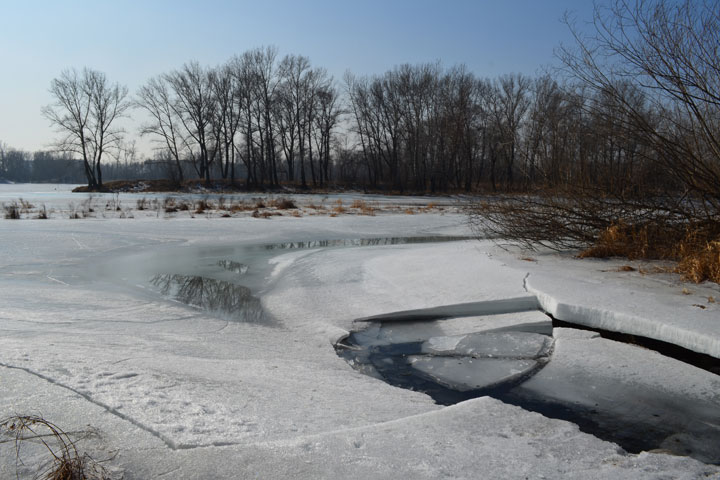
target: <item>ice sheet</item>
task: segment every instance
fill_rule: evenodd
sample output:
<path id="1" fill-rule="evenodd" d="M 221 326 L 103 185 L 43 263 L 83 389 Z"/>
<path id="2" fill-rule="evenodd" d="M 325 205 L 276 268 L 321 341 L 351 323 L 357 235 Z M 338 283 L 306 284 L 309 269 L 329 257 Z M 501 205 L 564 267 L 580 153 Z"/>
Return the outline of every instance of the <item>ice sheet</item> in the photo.
<path id="1" fill-rule="evenodd" d="M 333 350 L 331 342 L 348 332 L 356 318 L 408 309 L 525 295 L 525 268 L 508 268 L 505 257 L 491 256 L 494 246 L 479 242 L 330 249 L 296 258 L 276 277 L 268 278 L 261 296 L 262 306 L 278 320 L 280 327 L 238 323 L 181 304 L 124 281 L 121 266 L 127 255 L 146 255 L 149 260 L 172 247 L 256 244 L 334 238 L 468 234 L 463 216 L 435 214 L 255 219 L 161 218 L 147 212 L 134 218 L 0 221 L 0 402 L 4 413 L 40 413 L 69 431 L 84 431 L 91 425 L 99 433 L 80 445 L 99 458 L 113 458 L 108 464 L 129 479 L 165 478 L 236 478 L 243 475 L 267 478 L 476 478 L 479 472 L 491 478 L 515 478 L 696 478 L 719 471 L 690 459 L 659 455 L 622 456 L 615 446 L 578 431 L 577 427 L 484 398 L 443 409 L 421 393 L 396 388 L 352 370 Z M 13 478 L 15 462 L 11 444 L 0 443 L 0 478 Z M 471 320 L 457 320 L 422 335 L 464 334 Z M 96 267 L 105 262 L 106 270 L 99 276 Z"/>

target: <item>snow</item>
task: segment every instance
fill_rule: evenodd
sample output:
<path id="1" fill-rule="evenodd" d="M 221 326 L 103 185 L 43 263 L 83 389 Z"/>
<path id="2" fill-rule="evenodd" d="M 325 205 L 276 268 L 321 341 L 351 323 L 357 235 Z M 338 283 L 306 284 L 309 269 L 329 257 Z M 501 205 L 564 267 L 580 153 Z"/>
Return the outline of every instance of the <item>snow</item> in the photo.
<path id="1" fill-rule="evenodd" d="M 528 292 L 536 295 L 543 309 L 558 319 L 592 327 L 646 337 L 670 343 L 720 359 L 720 306 L 713 300 L 720 292 L 717 285 L 687 285 L 679 281 L 678 277 L 660 274 L 644 275 L 639 272 L 617 273 L 617 261 L 600 261 L 586 260 L 573 262 L 557 257 L 540 260 L 539 265 L 531 265 L 526 284 Z"/>
<path id="2" fill-rule="evenodd" d="M 640 324 L 637 318 L 691 330 L 697 339 L 718 335 L 704 327 L 719 319 L 715 305 L 701 311 L 684 305 L 700 300 L 679 294 L 655 305 L 673 286 L 611 272 L 599 275 L 585 263 L 569 268 L 569 261 L 547 256 L 536 263 L 522 262 L 485 241 L 275 250 L 253 249 L 254 245 L 311 240 L 469 234 L 463 215 L 437 212 L 412 215 L 277 217 L 271 219 L 162 217 L 143 213 L 131 218 L 0 220 L 0 415 L 39 413 L 71 432 L 94 431 L 77 444 L 125 479 L 170 478 L 478 478 L 695 478 L 720 475 L 720 469 L 693 459 L 659 453 L 630 455 L 564 421 L 554 420 L 486 397 L 442 408 L 424 394 L 394 387 L 356 371 L 334 352 L 333 343 L 360 325 L 356 319 L 395 312 L 477 302 L 530 298 L 526 289 L 539 294 L 544 307 L 567 304 L 631 314 L 612 321 Z M 275 320 L 268 324 L 242 322 L 162 296 L 147 283 L 154 274 L 189 274 L 188 270 L 215 271 L 218 280 L 239 276 L 217 265 L 222 259 L 248 264 L 248 271 L 236 280 L 256 290 L 265 312 Z M 628 346 L 633 349 L 621 378 L 626 385 L 643 375 L 653 387 L 687 392 L 707 409 L 706 420 L 717 412 L 717 377 L 688 366 L 658 371 L 656 354 Z M 540 324 L 548 320 L 538 311 L 451 319 L 413 331 L 398 323 L 382 342 L 466 335 L 518 323 Z M 582 368 L 597 374 L 619 361 L 621 349 L 604 351 L 600 340 L 579 334 L 561 336 L 551 362 L 571 363 L 586 358 Z M 81 202 L 61 188 L 60 193 L 33 193 L 11 184 L 0 188 L 0 202 L 21 196 L 36 203 L 39 197 L 61 209 L 65 201 Z M 15 476 L 14 446 L 0 442 L 0 479 Z M 28 466 L 35 465 L 43 451 L 30 448 Z M 123 204 L 132 205 L 136 196 L 120 195 Z M 638 279 L 642 294 L 627 293 Z M 392 197 L 372 199 L 390 206 Z M 31 479 L 29 466 L 20 473 Z M 589 283 L 600 276 L 605 283 Z"/>

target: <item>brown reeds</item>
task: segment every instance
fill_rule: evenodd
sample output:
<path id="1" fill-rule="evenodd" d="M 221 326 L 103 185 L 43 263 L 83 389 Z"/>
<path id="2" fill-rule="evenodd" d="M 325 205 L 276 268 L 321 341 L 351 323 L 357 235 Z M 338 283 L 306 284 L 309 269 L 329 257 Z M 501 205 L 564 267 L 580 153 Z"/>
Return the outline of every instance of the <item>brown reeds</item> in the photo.
<path id="1" fill-rule="evenodd" d="M 13 416 L 0 420 L 0 433 L 8 436 L 15 445 L 17 464 L 21 464 L 21 446 L 27 442 L 37 442 L 45 447 L 49 455 L 48 462 L 38 467 L 38 471 L 34 478 L 42 480 L 105 480 L 109 478 L 108 474 L 105 468 L 86 454 L 80 454 L 76 446 L 76 442 L 71 439 L 69 434 L 53 423 L 39 416 L 31 415 L 27 416 Z"/>

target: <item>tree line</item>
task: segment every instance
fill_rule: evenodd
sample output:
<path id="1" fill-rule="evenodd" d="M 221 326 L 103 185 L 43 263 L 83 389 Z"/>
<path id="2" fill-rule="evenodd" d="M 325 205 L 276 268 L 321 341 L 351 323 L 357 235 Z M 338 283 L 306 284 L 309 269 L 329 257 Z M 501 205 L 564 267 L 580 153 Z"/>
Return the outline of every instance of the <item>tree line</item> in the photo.
<path id="1" fill-rule="evenodd" d="M 172 180 L 220 178 L 255 189 L 290 184 L 305 188 L 346 185 L 369 189 L 410 192 L 485 191 L 531 191 L 586 186 L 610 195 L 642 197 L 668 191 L 691 191 L 717 203 L 719 187 L 717 125 L 718 114 L 717 1 L 680 2 L 638 0 L 634 3 L 620 1 L 596 7 L 594 37 L 576 34 L 577 46 L 560 50 L 563 70 L 534 76 L 507 74 L 492 79 L 479 76 L 462 65 L 443 67 L 440 63 L 401 65 L 381 75 L 355 75 L 348 72 L 340 83 L 301 54 L 280 57 L 275 47 L 262 47 L 244 52 L 213 68 L 192 62 L 148 80 L 132 98 L 127 89 L 91 69 L 65 71 L 50 84 L 55 102 L 42 112 L 62 134 L 55 148 L 80 160 L 89 186 L 101 187 L 104 167 L 127 155 L 126 133 L 117 127 L 117 120 L 139 108 L 149 119 L 137 133 L 154 141 L 156 154 L 146 164 L 162 166 L 163 176 Z"/>
<path id="2" fill-rule="evenodd" d="M 543 118 L 530 120 L 525 138 L 527 171 L 531 173 L 537 158 L 553 188 L 535 188 L 527 195 L 506 198 L 476 206 L 474 219 L 483 232 L 489 232 L 533 246 L 541 243 L 553 247 L 590 247 L 583 255 L 678 259 L 678 270 L 694 281 L 710 279 L 720 283 L 720 51 L 720 0 L 617 0 L 605 5 L 595 5 L 594 32 L 585 35 L 573 29 L 577 44 L 559 51 L 569 81 L 559 96 L 535 96 L 534 101 L 547 104 L 529 115 L 541 114 Z"/>
<path id="3" fill-rule="evenodd" d="M 150 138 L 157 148 L 149 164 L 160 164 L 165 177 L 180 182 L 189 178 L 220 178 L 242 183 L 249 188 L 275 187 L 287 183 L 305 187 L 322 187 L 332 184 L 353 185 L 369 189 L 424 192 L 465 191 L 519 191 L 540 185 L 552 186 L 600 176 L 609 188 L 624 188 L 650 177 L 642 164 L 639 143 L 618 134 L 614 118 L 615 98 L 602 92 L 588 92 L 579 84 L 561 83 L 549 74 L 533 77 L 512 73 L 493 79 L 479 77 L 462 65 L 444 68 L 439 64 L 401 65 L 379 76 L 358 76 L 347 72 L 340 86 L 321 68 L 313 67 L 306 56 L 288 55 L 279 60 L 276 48 L 264 47 L 246 52 L 215 68 L 205 68 L 195 61 L 149 80 L 132 100 L 123 86 L 113 85 L 99 72 L 69 70 L 53 81 L 52 93 L 63 100 L 43 110 L 51 122 L 66 133 L 56 148 L 80 158 L 89 186 L 102 185 L 104 158 L 110 157 L 109 168 L 128 152 L 120 130 L 113 128 L 113 122 L 134 107 L 145 111 L 149 119 L 138 132 Z M 641 106 L 646 102 L 641 90 L 627 84 L 625 93 Z M 125 169 L 132 178 L 138 173 Z"/>

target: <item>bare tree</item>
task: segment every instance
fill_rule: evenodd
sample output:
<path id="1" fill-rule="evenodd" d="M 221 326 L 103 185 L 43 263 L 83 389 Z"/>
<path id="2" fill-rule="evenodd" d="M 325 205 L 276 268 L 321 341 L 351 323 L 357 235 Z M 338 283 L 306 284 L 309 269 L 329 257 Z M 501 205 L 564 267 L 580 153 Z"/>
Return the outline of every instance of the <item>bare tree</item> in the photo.
<path id="1" fill-rule="evenodd" d="M 163 76 L 173 90 L 175 101 L 170 104 L 188 136 L 184 138 L 186 150 L 192 159 L 199 177 L 204 178 L 206 182 L 210 183 L 210 169 L 218 151 L 217 139 L 213 134 L 213 117 L 216 111 L 217 103 L 212 91 L 209 72 L 197 62 L 190 62 L 178 70 Z"/>
<path id="2" fill-rule="evenodd" d="M 647 147 L 645 159 L 675 177 L 687 191 L 711 205 L 713 213 L 720 210 L 720 75 L 720 0 L 684 0 L 677 2 L 666 0 L 616 0 L 608 7 L 595 7 L 595 35 L 583 36 L 573 29 L 577 41 L 575 48 L 563 48 L 559 54 L 569 72 L 591 91 L 613 99 L 615 114 L 613 119 L 624 135 L 638 139 Z M 628 83 L 636 88 L 643 97 L 643 102 L 637 102 L 637 95 L 628 95 Z"/>
<path id="3" fill-rule="evenodd" d="M 59 78 L 53 79 L 50 90 L 55 102 L 43 108 L 42 113 L 63 136 L 56 144 L 58 150 L 79 155 L 82 159 L 89 188 L 95 189 L 102 188 L 102 173 L 101 164 L 104 154 L 112 155 L 122 138 L 123 130 L 113 127 L 117 119 L 123 117 L 130 104 L 127 99 L 128 89 L 118 84 L 110 84 L 104 73 L 85 68 L 80 73 L 73 69 L 62 72 Z"/>
<path id="4" fill-rule="evenodd" d="M 184 177 L 181 163 L 185 146 L 188 144 L 181 120 L 174 105 L 177 101 L 166 77 L 161 76 L 152 79 L 138 90 L 135 105 L 147 111 L 152 118 L 151 122 L 142 126 L 140 131 L 141 135 L 154 135 L 156 142 L 160 143 L 160 149 L 167 152 L 174 162 L 176 173 L 172 176 L 182 183 Z"/>
<path id="5" fill-rule="evenodd" d="M 221 174 L 223 178 L 229 178 L 234 184 L 235 176 L 235 168 L 236 138 L 242 117 L 241 113 L 244 106 L 243 96 L 231 62 L 210 72 L 210 84 L 215 100 L 216 109 L 213 119 L 214 129 L 221 145 L 222 160 L 224 160 L 221 166 Z"/>

